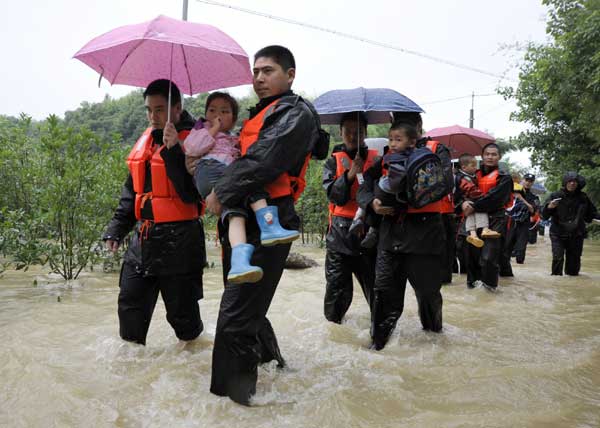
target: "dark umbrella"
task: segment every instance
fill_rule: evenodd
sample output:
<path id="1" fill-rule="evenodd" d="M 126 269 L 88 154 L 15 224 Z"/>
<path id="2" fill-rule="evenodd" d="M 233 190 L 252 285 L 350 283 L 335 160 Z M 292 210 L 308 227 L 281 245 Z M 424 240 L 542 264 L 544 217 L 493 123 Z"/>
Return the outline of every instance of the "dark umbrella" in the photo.
<path id="1" fill-rule="evenodd" d="M 369 124 L 380 123 L 390 123 L 390 112 L 415 112 L 419 113 L 423 112 L 422 108 L 409 98 L 391 89 L 379 88 L 364 88 L 360 87 L 353 89 L 346 89 L 329 91 L 316 98 L 314 102 L 315 107 L 320 116 L 322 124 L 339 124 L 343 115 L 349 112 L 365 112 Z"/>

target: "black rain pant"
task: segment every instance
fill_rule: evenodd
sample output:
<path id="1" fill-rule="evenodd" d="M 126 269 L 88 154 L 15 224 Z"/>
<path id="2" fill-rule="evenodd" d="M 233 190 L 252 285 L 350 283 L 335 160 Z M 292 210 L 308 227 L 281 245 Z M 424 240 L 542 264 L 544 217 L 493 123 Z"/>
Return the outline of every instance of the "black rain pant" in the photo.
<path id="1" fill-rule="evenodd" d="M 564 272 L 568 275 L 575 276 L 579 274 L 581 263 L 581 257 L 583 249 L 583 244 L 584 240 L 583 236 L 561 237 L 559 235 L 551 234 L 550 235 L 552 246 L 552 275 L 563 275 L 563 265 L 564 267 Z"/>
<path id="2" fill-rule="evenodd" d="M 473 286 L 475 281 L 480 280 L 492 288 L 496 288 L 498 284 L 498 280 L 500 272 L 500 260 L 503 254 L 504 238 L 497 239 L 486 239 L 485 244 L 481 249 L 467 243 L 468 250 L 467 265 L 467 286 Z M 503 272 L 505 276 L 513 276 L 505 274 L 508 272 Z M 508 266 L 510 267 L 510 261 Z"/>
<path id="3" fill-rule="evenodd" d="M 375 349 L 382 349 L 389 339 L 404 309 L 404 298 L 407 279 L 415 291 L 417 300 L 419 315 L 423 329 L 438 332 L 442 330 L 442 306 L 443 302 L 441 292 L 441 259 L 439 255 L 422 255 L 395 253 L 391 251 L 381 250 L 377 254 L 376 275 L 371 331 L 371 335 Z"/>
<path id="4" fill-rule="evenodd" d="M 441 280 L 443 284 L 450 284 L 452 281 L 452 275 L 456 257 L 456 238 L 457 228 L 455 216 L 454 214 L 443 214 L 441 216 L 446 239 L 444 245 L 441 258 L 442 270 L 441 268 L 442 274 Z"/>
<path id="5" fill-rule="evenodd" d="M 523 264 L 525 259 L 526 250 L 529 236 L 529 223 L 525 222 L 519 223 L 513 222 L 512 226 L 508 232 L 506 241 L 504 258 L 505 257 L 509 259 L 514 255 L 518 264 Z"/>
<path id="6" fill-rule="evenodd" d="M 286 364 L 281 354 L 274 331 L 266 315 L 283 272 L 286 259 L 292 244 L 286 244 L 269 247 L 258 246 L 251 259 L 251 264 L 262 268 L 264 273 L 263 278 L 257 283 L 234 284 L 226 283 L 220 306 L 216 329 L 212 359 L 212 371 L 210 391 L 218 396 L 227 396 L 239 404 L 250 405 L 250 398 L 256 393 L 257 369 L 259 364 L 275 360 L 281 368 Z M 230 268 L 231 249 L 227 246 L 223 246 L 223 274 L 225 279 Z"/>
<path id="7" fill-rule="evenodd" d="M 199 336 L 203 329 L 203 325 L 200 315 L 198 301 L 202 296 L 202 273 L 156 276 L 144 276 L 133 267 L 124 262 L 121 270 L 119 284 L 120 290 L 118 298 L 118 311 L 121 339 L 145 345 L 148 331 L 155 306 L 160 292 L 165 305 L 167 320 L 174 330 L 177 337 L 182 340 L 192 340 Z"/>
<path id="8" fill-rule="evenodd" d="M 324 299 L 324 312 L 325 318 L 329 321 L 340 324 L 344 316 L 348 310 L 352 301 L 353 295 L 353 275 L 357 278 L 370 309 L 373 298 L 373 288 L 375 280 L 375 269 L 376 251 L 365 252 L 355 256 L 348 255 L 343 253 L 328 249 L 326 254 L 325 267 L 326 289 Z"/>

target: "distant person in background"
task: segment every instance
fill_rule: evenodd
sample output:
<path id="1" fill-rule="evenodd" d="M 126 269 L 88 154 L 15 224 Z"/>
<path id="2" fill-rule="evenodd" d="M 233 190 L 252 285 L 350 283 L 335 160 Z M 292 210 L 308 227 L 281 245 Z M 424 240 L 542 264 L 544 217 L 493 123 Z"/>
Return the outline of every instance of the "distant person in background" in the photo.
<path id="1" fill-rule="evenodd" d="M 581 263 L 581 258 L 586 230 L 585 224 L 600 218 L 595 206 L 586 194 L 582 191 L 586 183 L 585 178 L 572 171 L 566 173 L 563 178 L 563 186 L 561 190 L 552 193 L 545 203 L 542 209 L 542 218 L 551 219 L 550 234 L 552 245 L 552 275 L 563 275 L 563 270 L 568 275 L 575 276 L 579 274 Z"/>
<path id="2" fill-rule="evenodd" d="M 517 264 L 523 264 L 525 259 L 526 249 L 528 241 L 531 218 L 539 213 L 540 202 L 538 197 L 530 191 L 535 181 L 535 176 L 529 173 L 524 175 L 524 179 L 519 192 L 515 194 L 515 201 L 514 216 L 511 216 L 512 226 L 509 230 L 505 249 L 507 257 L 515 256 Z"/>

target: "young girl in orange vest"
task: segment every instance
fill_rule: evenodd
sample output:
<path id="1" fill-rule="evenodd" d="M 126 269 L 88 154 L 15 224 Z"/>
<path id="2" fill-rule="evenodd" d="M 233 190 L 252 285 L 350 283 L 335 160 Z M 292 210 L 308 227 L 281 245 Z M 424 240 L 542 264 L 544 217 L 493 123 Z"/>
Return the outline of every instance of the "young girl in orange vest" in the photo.
<path id="1" fill-rule="evenodd" d="M 195 163 L 194 182 L 199 192 L 204 199 L 210 194 L 216 181 L 222 176 L 226 167 L 240 155 L 239 138 L 230 133 L 236 121 L 239 107 L 235 99 L 226 93 L 214 92 L 207 98 L 205 113 L 206 121 L 199 120 L 183 143 L 183 147 L 187 156 L 202 157 Z M 228 218 L 229 224 L 228 235 L 232 250 L 231 268 L 227 276 L 228 282 L 237 283 L 259 282 L 263 275 L 262 268 L 249 264 L 255 247 L 246 242 L 246 224 L 247 210 L 239 207 L 225 207 L 221 218 Z M 266 194 L 253 195 L 250 205 L 256 216 L 261 232 L 261 245 L 269 246 L 292 242 L 299 237 L 299 231 L 284 229 L 279 223 L 277 207 L 267 205 Z"/>

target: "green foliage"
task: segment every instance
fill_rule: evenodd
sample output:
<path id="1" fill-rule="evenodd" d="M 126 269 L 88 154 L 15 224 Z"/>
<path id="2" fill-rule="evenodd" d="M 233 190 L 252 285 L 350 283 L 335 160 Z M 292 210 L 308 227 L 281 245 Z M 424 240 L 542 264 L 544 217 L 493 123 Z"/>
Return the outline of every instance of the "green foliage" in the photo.
<path id="1" fill-rule="evenodd" d="M 550 9 L 547 30 L 552 42 L 546 44 L 528 44 L 523 62 L 520 67 L 520 81 L 517 89 L 506 88 L 502 90 L 505 96 L 514 98 L 517 102 L 518 110 L 511 115 L 514 119 L 531 124 L 530 129 L 519 136 L 516 141 L 517 147 L 532 149 L 532 162 L 548 174 L 551 182 L 557 182 L 566 170 L 574 170 L 585 176 L 588 181 L 587 191 L 594 200 L 600 199 L 600 111 L 600 0 L 543 0 Z"/>
<path id="2" fill-rule="evenodd" d="M 311 161 L 305 175 L 306 187 L 302 195 L 299 199 L 296 205 L 296 209 L 301 219 L 301 225 L 302 239 L 303 243 L 317 240 L 319 244 L 323 244 L 328 224 L 328 217 L 327 200 L 325 192 L 322 185 L 322 177 L 323 161 Z"/>
<path id="3" fill-rule="evenodd" d="M 49 264 L 51 270 L 66 279 L 75 279 L 83 268 L 97 262 L 101 255 L 99 239 L 101 231 L 111 217 L 118 190 L 124 181 L 126 170 L 123 165 L 124 150 L 115 144 L 110 144 L 86 128 L 76 130 L 66 126 L 55 116 L 51 116 L 45 121 L 38 125 L 32 123 L 29 118 L 23 117 L 15 124 L 0 123 L 0 145 L 2 149 L 2 175 L 0 184 L 2 197 L 0 250 L 15 262 L 17 269 L 26 268 L 32 264 Z"/>

